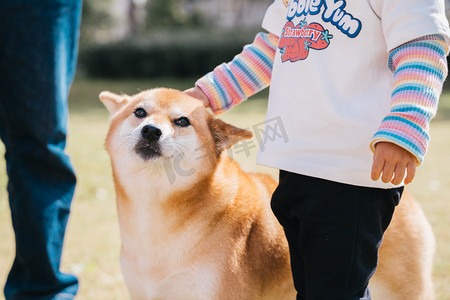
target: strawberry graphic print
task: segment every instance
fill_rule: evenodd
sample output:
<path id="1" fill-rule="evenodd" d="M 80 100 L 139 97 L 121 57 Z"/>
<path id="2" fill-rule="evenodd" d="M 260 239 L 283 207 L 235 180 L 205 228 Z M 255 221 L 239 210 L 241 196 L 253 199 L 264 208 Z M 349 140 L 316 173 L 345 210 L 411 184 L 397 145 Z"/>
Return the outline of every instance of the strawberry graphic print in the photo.
<path id="1" fill-rule="evenodd" d="M 341 33 L 352 39 L 357 37 L 361 31 L 362 25 L 361 21 L 350 13 L 345 9 L 347 4 L 345 0 L 287 0 L 283 2 L 287 9 L 287 22 L 284 27 L 280 36 L 279 48 L 282 62 L 294 62 L 307 59 L 311 50 L 321 50 L 325 49 L 330 45 L 333 35 L 323 26 L 332 26 L 339 30 L 339 34 Z M 306 22 L 307 18 L 316 16 L 314 15 L 319 15 L 314 20 L 321 22 Z"/>
<path id="2" fill-rule="evenodd" d="M 328 47 L 333 36 L 328 32 L 330 31 L 324 29 L 322 25 L 318 23 L 312 23 L 308 25 L 305 21 L 302 21 L 296 26 L 290 21 L 286 23 L 283 29 L 278 47 L 280 48 L 282 62 L 290 61 L 293 62 L 306 59 L 308 56 L 311 49 L 318 50 L 322 50 Z"/>

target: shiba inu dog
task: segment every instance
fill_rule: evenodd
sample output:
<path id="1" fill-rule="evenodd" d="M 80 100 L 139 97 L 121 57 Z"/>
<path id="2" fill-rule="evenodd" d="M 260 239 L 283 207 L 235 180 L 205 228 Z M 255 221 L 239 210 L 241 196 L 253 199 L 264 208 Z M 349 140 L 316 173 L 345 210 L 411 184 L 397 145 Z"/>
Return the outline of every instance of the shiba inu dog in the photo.
<path id="1" fill-rule="evenodd" d="M 111 114 L 111 122 L 105 145 L 111 159 L 122 243 L 121 266 L 125 281 L 132 299 L 146 299 L 211 300 L 215 299 L 246 300 L 268 299 L 273 300 L 296 299 L 290 270 L 289 251 L 283 230 L 270 210 L 270 197 L 277 184 L 269 175 L 245 173 L 224 151 L 239 141 L 253 137 L 251 132 L 228 124 L 212 116 L 199 101 L 179 91 L 168 89 L 153 89 L 131 96 L 102 92 L 99 97 Z M 381 300 L 398 299 L 433 299 L 431 276 L 434 241 L 432 231 L 418 204 L 407 195 L 401 201 L 380 250 L 379 267 L 370 284 L 373 298 Z"/>

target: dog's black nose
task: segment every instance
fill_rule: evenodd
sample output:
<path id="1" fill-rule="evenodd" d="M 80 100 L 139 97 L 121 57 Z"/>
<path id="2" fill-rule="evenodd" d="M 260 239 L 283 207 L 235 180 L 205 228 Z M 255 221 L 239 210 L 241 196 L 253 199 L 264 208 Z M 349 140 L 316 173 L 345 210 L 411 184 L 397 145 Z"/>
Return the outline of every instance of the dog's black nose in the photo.
<path id="1" fill-rule="evenodd" d="M 161 130 L 158 128 L 154 126 L 150 125 L 146 125 L 142 128 L 141 133 L 142 137 L 149 140 L 150 141 L 158 141 L 162 134 Z"/>

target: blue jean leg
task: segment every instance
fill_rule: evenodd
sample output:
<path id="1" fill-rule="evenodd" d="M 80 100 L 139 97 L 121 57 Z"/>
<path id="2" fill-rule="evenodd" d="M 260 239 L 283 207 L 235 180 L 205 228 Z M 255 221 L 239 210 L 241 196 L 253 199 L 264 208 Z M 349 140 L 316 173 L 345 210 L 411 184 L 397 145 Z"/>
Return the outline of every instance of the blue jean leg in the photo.
<path id="1" fill-rule="evenodd" d="M 76 181 L 75 175 L 69 159 L 65 152 L 68 113 L 67 102 L 68 93 L 75 71 L 81 9 L 81 0 L 1 0 L 0 8 L 0 136 L 5 145 L 9 199 L 16 244 L 16 255 L 4 289 L 6 299 L 72 299 L 77 292 L 78 282 L 75 276 L 61 273 L 59 269 L 65 231 Z"/>

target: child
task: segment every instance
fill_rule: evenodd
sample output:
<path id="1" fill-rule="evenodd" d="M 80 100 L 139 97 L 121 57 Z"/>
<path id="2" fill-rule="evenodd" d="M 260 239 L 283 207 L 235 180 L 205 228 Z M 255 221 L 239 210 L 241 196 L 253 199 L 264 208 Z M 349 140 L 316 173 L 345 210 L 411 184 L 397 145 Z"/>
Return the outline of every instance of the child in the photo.
<path id="1" fill-rule="evenodd" d="M 228 64 L 223 64 L 199 80 L 187 93 L 201 100 L 216 113 L 220 113 L 271 84 L 267 119 L 280 118 L 288 139 L 266 139 L 258 154 L 258 163 L 281 169 L 279 185 L 272 198 L 273 211 L 284 228 L 290 246 L 292 270 L 299 299 L 371 299 L 367 285 L 376 268 L 378 248 L 403 190 L 403 185 L 412 182 L 416 167 L 422 163 L 429 140 L 429 123 L 436 111 L 438 100 L 447 71 L 446 58 L 450 36 L 443 0 L 289 0 L 275 0 L 266 13 L 262 26 L 270 33 L 258 33 L 253 44 L 248 46 Z"/>

